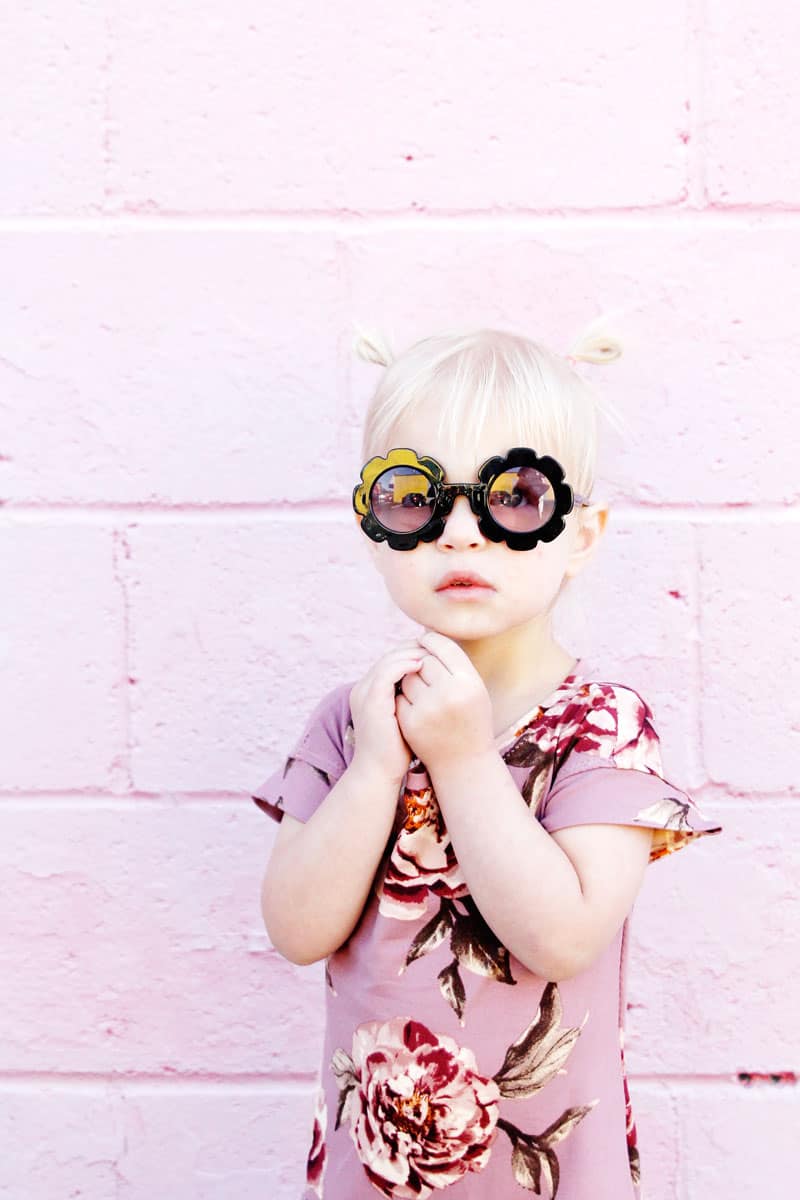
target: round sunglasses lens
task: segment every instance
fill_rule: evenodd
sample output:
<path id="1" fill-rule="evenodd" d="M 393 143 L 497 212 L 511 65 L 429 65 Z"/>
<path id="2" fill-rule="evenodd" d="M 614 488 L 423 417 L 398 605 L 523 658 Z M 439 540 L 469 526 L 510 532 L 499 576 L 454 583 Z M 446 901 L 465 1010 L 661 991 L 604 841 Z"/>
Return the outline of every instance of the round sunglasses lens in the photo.
<path id="1" fill-rule="evenodd" d="M 531 532 L 544 526 L 553 514 L 555 506 L 555 495 L 552 485 L 547 477 L 533 467 L 520 466 L 508 469 L 493 481 L 488 494 L 489 505 L 492 518 L 507 530 L 518 532 Z"/>
<path id="2" fill-rule="evenodd" d="M 434 490 L 430 479 L 413 466 L 398 466 L 387 470 L 377 477 L 370 491 L 369 502 L 374 517 L 383 527 L 392 532 L 413 532 L 419 530 L 431 519 L 435 500 Z"/>

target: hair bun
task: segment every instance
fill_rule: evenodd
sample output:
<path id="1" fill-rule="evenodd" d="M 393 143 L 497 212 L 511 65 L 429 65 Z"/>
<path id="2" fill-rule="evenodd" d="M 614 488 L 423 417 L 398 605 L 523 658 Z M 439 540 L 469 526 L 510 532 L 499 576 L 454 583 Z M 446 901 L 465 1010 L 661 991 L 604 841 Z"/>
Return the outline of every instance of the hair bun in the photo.
<path id="1" fill-rule="evenodd" d="M 587 326 L 569 351 L 569 356 L 576 360 L 599 365 L 603 365 L 614 361 L 622 355 L 623 347 L 620 338 L 610 331 L 608 315 L 602 315 L 594 320 Z"/>
<path id="2" fill-rule="evenodd" d="M 352 349 L 357 356 L 368 362 L 387 367 L 394 361 L 394 355 L 388 342 L 383 335 L 375 331 L 367 331 L 356 323 L 356 333 L 352 342 Z"/>

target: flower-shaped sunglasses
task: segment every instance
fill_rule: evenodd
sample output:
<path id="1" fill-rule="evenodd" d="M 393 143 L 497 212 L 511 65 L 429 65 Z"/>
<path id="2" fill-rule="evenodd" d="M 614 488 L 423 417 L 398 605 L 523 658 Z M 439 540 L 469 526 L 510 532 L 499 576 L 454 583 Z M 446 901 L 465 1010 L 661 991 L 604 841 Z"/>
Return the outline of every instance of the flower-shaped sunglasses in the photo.
<path id="1" fill-rule="evenodd" d="M 393 550 L 413 550 L 420 540 L 428 542 L 440 537 L 457 495 L 466 495 L 483 536 L 494 542 L 504 541 L 513 550 L 527 550 L 557 537 L 565 528 L 564 516 L 577 504 L 585 506 L 591 503 L 564 482 L 564 470 L 552 456 L 540 456 L 528 447 L 514 447 L 505 454 L 489 458 L 478 470 L 479 483 L 443 483 L 445 470 L 433 457 L 421 457 L 410 448 L 391 448 L 386 457 L 374 456 L 362 467 L 360 483 L 353 490 L 353 508 L 362 517 L 361 530 L 375 542 L 386 541 Z"/>

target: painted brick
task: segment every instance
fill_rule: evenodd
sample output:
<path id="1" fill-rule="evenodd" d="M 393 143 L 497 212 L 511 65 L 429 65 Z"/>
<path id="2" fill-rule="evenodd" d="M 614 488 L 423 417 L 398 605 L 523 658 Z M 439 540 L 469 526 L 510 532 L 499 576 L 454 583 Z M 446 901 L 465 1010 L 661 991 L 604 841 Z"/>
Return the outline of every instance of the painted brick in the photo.
<path id="1" fill-rule="evenodd" d="M 350 355 L 352 318 L 397 330 L 397 348 L 445 324 L 492 324 L 522 328 L 564 352 L 582 324 L 603 307 L 618 306 L 630 354 L 609 368 L 583 368 L 584 374 L 621 409 L 630 434 L 604 429 L 597 494 L 614 502 L 752 505 L 756 501 L 788 504 L 800 496 L 795 465 L 800 448 L 800 428 L 794 418 L 792 382 L 800 367 L 792 314 L 800 280 L 800 263 L 786 252 L 783 231 L 763 228 L 746 236 L 730 229 L 572 229 L 542 233 L 470 232 L 468 254 L 459 230 L 350 237 L 340 264 L 332 237 L 312 233 L 290 236 L 251 232 L 145 232 L 116 237 L 18 234 L 0 238 L 0 267 L 18 282 L 0 300 L 10 350 L 2 355 L 4 434 L 0 467 L 0 498 L 43 501 L 254 502 L 282 499 L 296 488 L 293 463 L 298 443 L 327 469 L 313 480 L 311 498 L 349 500 L 352 471 L 357 468 L 360 417 L 381 372 Z M 765 308 L 750 280 L 768 274 L 774 303 Z M 697 294 L 717 294 L 715 305 L 697 311 Z M 353 271 L 353 301 L 346 300 L 346 274 Z"/>
<path id="2" fill-rule="evenodd" d="M 210 3 L 104 7 L 68 0 L 47 12 L 25 1 L 0 18 L 0 163 L 0 876 L 5 882 L 0 951 L 0 1197 L 4 1200 L 153 1200 L 293 1200 L 300 1191 L 322 1035 L 322 965 L 295 969 L 272 950 L 260 918 L 260 879 L 277 828 L 249 801 L 249 790 L 279 763 L 324 689 L 360 673 L 412 625 L 392 607 L 349 515 L 362 412 L 381 371 L 350 356 L 352 318 L 388 329 L 397 348 L 442 328 L 488 325 L 522 330 L 561 350 L 596 311 L 620 310 L 627 355 L 609 370 L 580 369 L 627 419 L 628 438 L 604 430 L 597 491 L 612 504 L 607 540 L 558 613 L 564 642 L 641 691 L 655 711 L 667 775 L 722 819 L 726 831 L 650 868 L 634 916 L 626 1048 L 647 1200 L 719 1200 L 741 1194 L 795 1200 L 798 1087 L 740 1086 L 735 1072 L 797 1070 L 796 1002 L 800 810 L 795 779 L 797 524 L 786 509 L 800 501 L 796 219 L 800 171 L 795 160 L 797 14 L 786 4 L 640 6 L 626 0 L 596 10 L 411 4 L 392 16 L 354 1 L 277 11 L 248 0 L 223 15 Z M 297 491 L 297 451 L 319 466 Z"/>
<path id="3" fill-rule="evenodd" d="M 796 47 L 800 33 L 800 17 L 796 6 L 771 0 L 762 5 L 750 0 L 732 6 L 721 0 L 710 0 L 706 10 L 707 31 L 702 135 L 706 159 L 707 194 L 711 203 L 761 205 L 769 207 L 795 206 L 800 198 L 800 165 L 797 154 L 788 149 L 796 145 L 797 101 Z"/>
<path id="4" fill-rule="evenodd" d="M 98 212 L 104 207 L 107 118 L 105 99 L 108 40 L 104 7 L 81 0 L 62 0 L 57 7 L 25 1 L 0 9 L 0 76 L 6 101 L 0 108 L 0 216 L 68 212 Z"/>
<path id="5" fill-rule="evenodd" d="M 763 1195 L 775 1200 L 795 1200 L 797 1193 L 797 1131 L 800 1126 L 800 1090 L 796 1087 L 754 1086 L 748 1089 L 718 1085 L 700 1088 L 695 1092 L 685 1089 L 681 1098 L 681 1128 L 688 1200 L 701 1200 L 705 1197 Z"/>
<path id="6" fill-rule="evenodd" d="M 757 796 L 747 803 L 714 806 L 724 830 L 650 865 L 633 917 L 625 1054 L 631 1073 L 732 1076 L 739 1071 L 770 1071 L 796 1068 L 800 1053 L 793 982 L 800 970 L 800 945 L 795 933 L 800 922 L 800 897 L 796 883 L 800 869 L 800 804 Z"/>
<path id="7" fill-rule="evenodd" d="M 95 1197 L 99 1200 L 150 1200 L 155 1195 L 177 1200 L 296 1200 L 304 1180 L 313 1109 L 313 1091 L 280 1092 L 254 1084 L 234 1085 L 220 1080 L 182 1086 L 121 1082 L 103 1086 L 82 1084 L 71 1089 L 47 1082 L 23 1091 L 5 1090 L 0 1105 L 0 1143 L 13 1153 L 4 1154 L 0 1174 L 0 1194 L 9 1200 L 23 1200 L 27 1197 Z"/>
<path id="8" fill-rule="evenodd" d="M 800 359 L 794 316 L 800 285 L 800 259 L 793 251 L 795 236 L 780 228 L 739 229 L 689 221 L 683 227 L 609 227 L 587 221 L 521 233 L 512 230 L 427 231 L 353 233 L 350 244 L 354 312 L 392 331 L 397 352 L 435 329 L 492 326 L 517 330 L 565 353 L 589 319 L 606 310 L 614 313 L 628 350 L 621 360 L 604 367 L 579 366 L 584 377 L 619 408 L 629 431 L 624 439 L 603 420 L 598 492 L 613 503 L 749 506 L 768 503 L 788 505 L 800 499 L 800 430 L 794 397 Z M 352 374 L 357 396 L 364 401 L 374 383 L 374 369 L 363 363 Z M 770 304 L 753 281 L 769 279 Z"/>
<path id="9" fill-rule="evenodd" d="M 148 792 L 254 787 L 281 762 L 325 690 L 360 677 L 393 640 L 417 635 L 418 627 L 394 609 L 350 513 L 340 519 L 296 522 L 146 523 L 129 526 L 124 535 L 129 554 L 123 566 L 130 602 L 132 769 L 136 787 Z M 610 673 L 640 688 L 657 716 L 670 778 L 687 787 L 698 783 L 693 742 L 695 711 L 686 673 L 693 669 L 683 642 L 691 635 L 691 606 L 668 595 L 676 579 L 682 594 L 690 592 L 691 540 L 689 532 L 673 526 L 628 527 L 618 524 L 601 550 L 602 567 L 591 563 L 606 618 L 603 631 L 578 644 L 594 660 L 620 668 Z M 342 629 L 356 631 L 343 667 L 341 648 Z M 575 602 L 598 609 L 588 583 Z M 620 660 L 617 633 L 627 628 L 626 655 Z M 627 672 L 625 659 L 642 655 L 635 673 Z M 635 572 L 649 552 L 653 566 Z M 286 705 L 288 679 L 293 702 Z"/>
<path id="10" fill-rule="evenodd" d="M 300 969 L 272 950 L 260 914 L 260 884 L 272 838 L 272 823 L 244 796 L 239 805 L 146 804 L 105 809 L 58 806 L 3 814 L 0 862 L 8 887 L 0 955 L 0 971 L 6 982 L 0 1020 L 1 1068 L 16 1071 L 185 1073 L 190 1072 L 314 1074 L 318 1069 L 322 1034 L 324 984 L 322 963 Z"/>
<path id="11" fill-rule="evenodd" d="M 0 499 L 43 502 L 265 502 L 296 494 L 297 444 L 312 461 L 331 464 L 314 478 L 314 499 L 342 494 L 349 477 L 343 466 L 348 424 L 342 401 L 347 364 L 340 361 L 344 326 L 343 285 L 332 236 L 307 234 L 299 242 L 291 235 L 177 232 L 167 231 L 120 236 L 99 234 L 0 234 L 0 274 L 16 283 L 0 295 L 0 310 L 4 339 L 0 352 L 0 416 L 3 428 L 0 455 Z"/>
<path id="12" fill-rule="evenodd" d="M 569 584 L 559 603 L 553 623 L 557 638 L 586 659 L 588 669 L 608 682 L 620 682 L 636 689 L 649 704 L 660 743 L 665 777 L 687 791 L 700 786 L 706 780 L 699 761 L 696 733 L 699 683 L 698 672 L 695 532 L 688 524 L 659 521 L 656 515 L 646 521 L 631 521 L 616 513 L 612 506 L 605 533 L 592 560 Z"/>
<path id="13" fill-rule="evenodd" d="M 100 1086 L 88 1092 L 75 1084 L 69 1088 L 48 1081 L 26 1086 L 4 1082 L 0 1102 L 0 1195 L 5 1200 L 24 1200 L 28 1197 L 117 1197 L 120 1179 L 116 1161 L 122 1150 L 123 1133 L 118 1104 L 113 1101 L 113 1088 Z"/>
<path id="14" fill-rule="evenodd" d="M 800 678 L 800 641 L 797 636 L 796 612 L 800 598 L 800 522 L 771 522 L 765 519 L 757 523 L 707 526 L 700 530 L 702 565 L 700 588 L 703 622 L 702 744 L 706 768 L 711 779 L 738 788 L 769 792 L 797 788 L 797 764 L 800 759 L 800 716 L 796 687 Z"/>
<path id="15" fill-rule="evenodd" d="M 137 788 L 157 792 L 166 787 L 194 790 L 255 788 L 282 760 L 324 692 L 351 678 L 355 681 L 382 652 L 391 627 L 402 637 L 401 623 L 390 618 L 390 602 L 380 576 L 362 560 L 366 552 L 357 539 L 353 514 L 341 521 L 255 522 L 144 525 L 130 529 L 131 656 L 136 683 L 132 700 L 132 770 Z M 351 631 L 345 663 L 342 657 L 342 631 Z"/>
<path id="16" fill-rule="evenodd" d="M 125 209 L 202 212 L 451 210 L 578 207 L 675 203 L 686 191 L 685 1 L 646 11 L 633 0 L 618 0 L 611 20 L 605 10 L 584 7 L 577 22 L 570 8 L 505 6 L 501 17 L 487 7 L 437 6 L 416 2 L 395 11 L 387 24 L 385 11 L 356 1 L 274 10 L 250 0 L 224 16 L 210 0 L 186 8 L 171 0 L 155 16 L 149 7 L 129 6 L 115 15 L 110 101 L 116 127 L 111 182 L 114 204 Z M 147 78 L 148 103 L 142 104 L 142 78 Z"/>
<path id="17" fill-rule="evenodd" d="M 124 743 L 124 698 L 122 692 L 124 665 L 124 621 L 122 595 L 116 578 L 112 529 L 69 521 L 35 522 L 7 516 L 0 519 L 0 650 L 3 684 L 0 688 L 0 789 L 116 787 L 119 766 L 118 757 Z"/>

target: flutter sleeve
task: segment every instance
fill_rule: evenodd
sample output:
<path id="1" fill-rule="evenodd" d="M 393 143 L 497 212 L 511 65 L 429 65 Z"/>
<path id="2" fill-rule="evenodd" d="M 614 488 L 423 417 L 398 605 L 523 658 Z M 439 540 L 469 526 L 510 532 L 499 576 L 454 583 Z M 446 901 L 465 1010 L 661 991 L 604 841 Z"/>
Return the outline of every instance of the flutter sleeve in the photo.
<path id="1" fill-rule="evenodd" d="M 680 849 L 698 837 L 722 831 L 721 823 L 707 817 L 690 796 L 663 776 L 659 738 L 654 728 L 652 710 L 636 691 L 620 684 L 590 684 L 584 702 L 573 710 L 572 720 L 559 743 L 552 781 L 540 814 L 540 821 L 549 833 L 573 825 L 601 823 L 650 827 L 653 831 L 650 862 Z"/>
<path id="2" fill-rule="evenodd" d="M 250 795 L 261 810 L 276 821 L 281 821 L 284 813 L 304 822 L 308 820 L 349 765 L 353 753 L 352 726 L 350 722 L 349 695 L 352 684 L 344 684 L 327 693 L 311 713 L 299 738 L 290 749 L 282 764 Z"/>

